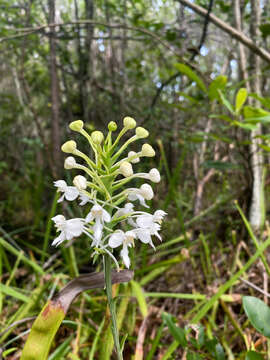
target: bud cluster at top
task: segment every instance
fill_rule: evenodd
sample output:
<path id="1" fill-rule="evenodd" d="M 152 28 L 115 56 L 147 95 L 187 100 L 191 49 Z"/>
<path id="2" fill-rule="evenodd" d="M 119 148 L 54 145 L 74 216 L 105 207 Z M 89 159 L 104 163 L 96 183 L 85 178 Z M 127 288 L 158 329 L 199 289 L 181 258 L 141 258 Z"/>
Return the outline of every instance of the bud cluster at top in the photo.
<path id="1" fill-rule="evenodd" d="M 54 183 L 61 195 L 58 202 L 65 200 L 72 201 L 78 198 L 81 206 L 86 205 L 87 211 L 85 217 L 66 220 L 63 215 L 56 215 L 53 220 L 60 235 L 53 241 L 53 245 L 58 245 L 66 240 L 70 240 L 83 234 L 87 235 L 90 240 L 90 245 L 94 249 L 93 254 L 109 254 L 119 269 L 118 261 L 115 256 L 115 248 L 121 247 L 120 255 L 126 267 L 130 267 L 129 248 L 135 246 L 135 240 L 137 239 L 154 247 L 152 239 L 153 234 L 161 240 L 159 233 L 162 220 L 166 213 L 158 209 L 153 215 L 147 212 L 134 210 L 133 202 L 137 201 L 143 206 L 149 208 L 146 201 L 152 199 L 154 195 L 151 185 L 145 182 L 139 188 L 127 187 L 128 183 L 135 178 L 140 178 L 156 183 L 160 182 L 160 173 L 155 167 L 147 173 L 134 173 L 133 166 L 143 157 L 155 157 L 155 152 L 150 144 L 144 143 L 139 152 L 126 149 L 137 140 L 147 138 L 149 134 L 147 130 L 142 127 L 136 127 L 136 121 L 130 117 L 124 117 L 123 122 L 123 127 L 114 139 L 112 133 L 117 130 L 117 124 L 112 121 L 108 124 L 108 133 L 106 138 L 101 131 L 94 131 L 90 134 L 85 130 L 83 121 L 79 120 L 72 122 L 69 126 L 71 130 L 78 132 L 86 138 L 94 154 L 94 159 L 92 159 L 78 149 L 75 141 L 69 140 L 62 145 L 62 151 L 69 154 L 64 163 L 65 169 L 78 169 L 81 173 L 73 178 L 73 186 L 68 186 L 64 180 L 59 180 Z M 135 134 L 130 137 L 121 145 L 121 139 L 125 133 L 135 128 Z M 125 233 L 120 227 L 123 222 L 128 229 Z M 82 161 L 77 163 L 78 157 Z"/>

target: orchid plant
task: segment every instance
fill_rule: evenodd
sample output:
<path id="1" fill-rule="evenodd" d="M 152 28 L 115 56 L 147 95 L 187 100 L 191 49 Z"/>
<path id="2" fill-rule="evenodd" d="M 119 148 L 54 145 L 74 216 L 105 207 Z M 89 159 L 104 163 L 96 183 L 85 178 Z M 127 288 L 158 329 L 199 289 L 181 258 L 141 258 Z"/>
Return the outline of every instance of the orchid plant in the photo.
<path id="1" fill-rule="evenodd" d="M 160 230 L 162 221 L 166 213 L 160 209 L 151 214 L 145 211 L 135 210 L 134 205 L 137 201 L 145 208 L 150 209 L 145 201 L 151 200 L 154 195 L 151 185 L 145 182 L 138 188 L 128 187 L 129 182 L 136 178 L 146 179 L 157 184 L 160 180 L 160 173 L 155 167 L 147 173 L 134 173 L 132 165 L 139 162 L 142 157 L 155 157 L 155 152 L 151 145 L 145 143 L 139 152 L 131 151 L 127 153 L 127 149 L 135 141 L 149 137 L 148 131 L 142 127 L 136 127 L 136 121 L 130 117 L 125 117 L 123 121 L 123 127 L 113 141 L 112 133 L 117 130 L 116 122 L 109 122 L 108 127 L 108 133 L 106 139 L 101 131 L 94 131 L 90 134 L 85 130 L 83 121 L 79 120 L 72 122 L 69 126 L 72 130 L 78 132 L 87 139 L 94 155 L 94 159 L 92 159 L 78 149 L 75 141 L 71 140 L 62 145 L 62 151 L 82 159 L 84 163 L 80 163 L 72 156 L 67 157 L 64 164 L 65 169 L 78 169 L 83 173 L 73 178 L 73 186 L 69 186 L 64 180 L 55 181 L 54 184 L 61 195 L 57 202 L 80 200 L 79 205 L 87 208 L 84 218 L 67 219 L 62 215 L 57 215 L 52 218 L 59 233 L 51 245 L 57 246 L 64 242 L 83 235 L 87 236 L 92 253 L 95 258 L 102 256 L 104 265 L 105 280 L 107 296 L 112 319 L 112 330 L 118 359 L 122 359 L 116 320 L 115 304 L 112 298 L 111 277 L 112 261 L 115 265 L 117 270 L 121 269 L 119 264 L 120 260 L 128 269 L 131 263 L 129 254 L 130 248 L 134 247 L 138 240 L 155 248 L 152 237 L 156 236 L 161 241 Z M 135 134 L 129 138 L 120 146 L 120 140 L 128 131 L 135 128 Z M 120 259 L 116 256 L 120 247 Z"/>

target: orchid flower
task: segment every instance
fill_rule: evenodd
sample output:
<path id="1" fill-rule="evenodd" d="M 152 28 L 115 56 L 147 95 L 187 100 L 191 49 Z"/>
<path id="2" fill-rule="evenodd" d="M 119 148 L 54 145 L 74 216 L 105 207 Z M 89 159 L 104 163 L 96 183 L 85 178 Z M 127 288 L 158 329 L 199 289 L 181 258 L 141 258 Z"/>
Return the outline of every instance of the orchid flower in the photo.
<path id="1" fill-rule="evenodd" d="M 95 204 L 92 208 L 90 212 L 88 214 L 85 219 L 86 223 L 87 223 L 91 222 L 95 220 L 95 223 L 93 227 L 95 243 L 92 245 L 97 246 L 101 240 L 104 223 L 105 222 L 109 222 L 111 221 L 111 217 L 109 213 L 105 210 L 104 211 L 103 207 L 98 204 Z"/>
<path id="2" fill-rule="evenodd" d="M 60 231 L 60 235 L 56 238 L 54 240 L 52 244 L 53 245 L 57 246 L 66 240 L 70 240 L 74 237 L 79 237 L 84 231 L 84 223 L 83 219 L 77 218 L 66 220 L 64 216 L 62 215 L 57 215 L 51 219 L 55 222 L 55 224 L 57 231 Z"/>
<path id="3" fill-rule="evenodd" d="M 57 202 L 59 203 L 63 201 L 64 199 L 64 198 L 69 201 L 72 201 L 76 199 L 79 195 L 79 191 L 76 187 L 72 186 L 68 186 L 64 180 L 59 180 L 54 182 L 54 186 L 57 187 L 57 191 L 59 192 L 63 192 L 63 195 L 59 198 Z"/>
<path id="4" fill-rule="evenodd" d="M 128 251 L 128 247 L 130 247 L 134 246 L 134 239 L 136 238 L 136 234 L 134 231 L 130 231 L 124 232 L 122 230 L 118 230 L 112 234 L 109 239 L 108 245 L 112 248 L 116 248 L 122 245 L 122 249 L 120 253 L 121 258 L 122 257 L 123 261 L 127 268 L 131 267 L 130 266 L 130 261 Z"/>
<path id="5" fill-rule="evenodd" d="M 145 202 L 145 200 L 150 200 L 153 198 L 154 194 L 152 188 L 149 184 L 143 184 L 139 189 L 135 188 L 128 189 L 129 193 L 128 198 L 130 201 L 134 201 L 139 200 L 140 204 L 144 206 L 145 207 L 149 208 L 149 207 Z"/>

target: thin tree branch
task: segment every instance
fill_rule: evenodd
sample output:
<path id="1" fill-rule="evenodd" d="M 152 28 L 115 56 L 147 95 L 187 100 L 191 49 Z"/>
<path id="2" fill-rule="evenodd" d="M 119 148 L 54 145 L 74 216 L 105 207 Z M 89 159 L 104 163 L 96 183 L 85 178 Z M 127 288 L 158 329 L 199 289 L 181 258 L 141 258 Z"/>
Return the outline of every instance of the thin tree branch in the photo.
<path id="1" fill-rule="evenodd" d="M 146 34 L 154 39 L 177 56 L 185 63 L 187 62 L 183 59 L 182 60 L 182 55 L 177 51 L 166 41 L 154 33 L 150 31 L 143 28 L 130 26 L 123 24 L 110 24 L 102 22 L 89 20 L 78 20 L 80 21 L 61 22 L 42 25 L 35 27 L 24 28 L 14 29 L 7 28 L 3 30 L 23 31 L 23 33 L 18 34 L 0 38 L 0 43 L 12 39 L 24 37 L 41 31 L 45 29 L 73 25 L 81 25 L 90 24 L 115 29 L 123 29 L 130 30 Z"/>
<path id="2" fill-rule="evenodd" d="M 200 42 L 197 49 L 192 51 L 194 52 L 193 53 L 190 59 L 190 61 L 193 61 L 197 54 L 199 54 L 202 47 L 206 39 L 208 27 L 210 16 L 214 2 L 214 0 L 210 0 L 209 2 L 207 14 L 206 14 L 204 23 L 203 30 Z"/>
<path id="3" fill-rule="evenodd" d="M 247 47 L 252 51 L 258 55 L 260 57 L 269 63 L 270 63 L 270 53 L 264 49 L 256 45 L 257 44 L 253 41 L 243 33 L 237 30 L 226 23 L 211 13 L 209 16 L 209 20 L 213 23 L 218 27 L 227 33 L 233 38 L 237 40 Z M 187 0 L 177 0 L 177 1 L 193 10 L 195 12 L 200 15 L 205 16 L 207 15 L 207 10 L 206 10 L 200 6 Z"/>

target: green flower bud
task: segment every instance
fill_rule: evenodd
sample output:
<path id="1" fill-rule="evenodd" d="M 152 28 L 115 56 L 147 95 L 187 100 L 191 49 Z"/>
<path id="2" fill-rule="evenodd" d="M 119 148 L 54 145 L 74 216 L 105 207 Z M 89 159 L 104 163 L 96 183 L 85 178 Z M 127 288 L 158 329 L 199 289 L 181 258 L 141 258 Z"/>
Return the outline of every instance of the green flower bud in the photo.
<path id="1" fill-rule="evenodd" d="M 75 167 L 76 165 L 76 161 L 74 157 L 70 156 L 66 158 L 64 164 L 64 168 L 67 169 L 71 169 Z"/>
<path id="2" fill-rule="evenodd" d="M 112 132 L 117 130 L 117 124 L 113 121 L 111 121 L 108 125 L 108 130 L 111 131 L 112 131 Z"/>
<path id="3" fill-rule="evenodd" d="M 82 120 L 78 120 L 71 122 L 69 125 L 70 129 L 74 131 L 80 132 L 83 128 L 84 124 Z"/>
<path id="4" fill-rule="evenodd" d="M 132 166 L 129 162 L 125 161 L 120 165 L 119 170 L 120 172 L 123 176 L 128 177 L 132 175 L 133 175 L 133 170 Z"/>
<path id="5" fill-rule="evenodd" d="M 101 144 L 104 138 L 104 136 L 102 132 L 100 131 L 94 131 L 93 133 L 92 131 L 91 137 L 94 143 L 98 145 Z"/>
<path id="6" fill-rule="evenodd" d="M 142 127 L 137 127 L 136 130 L 136 134 L 138 138 L 145 138 L 149 136 L 149 132 L 145 129 Z"/>
<path id="7" fill-rule="evenodd" d="M 125 117 L 123 120 L 124 127 L 128 129 L 132 129 L 136 127 L 136 121 L 131 117 Z"/>
<path id="8" fill-rule="evenodd" d="M 62 145 L 61 150 L 66 153 L 73 153 L 75 149 L 76 151 L 77 146 L 76 142 L 72 140 L 66 142 Z"/>
<path id="9" fill-rule="evenodd" d="M 144 144 L 142 147 L 141 154 L 142 152 L 142 156 L 149 157 L 153 157 L 155 156 L 155 152 L 151 145 L 147 144 Z"/>

